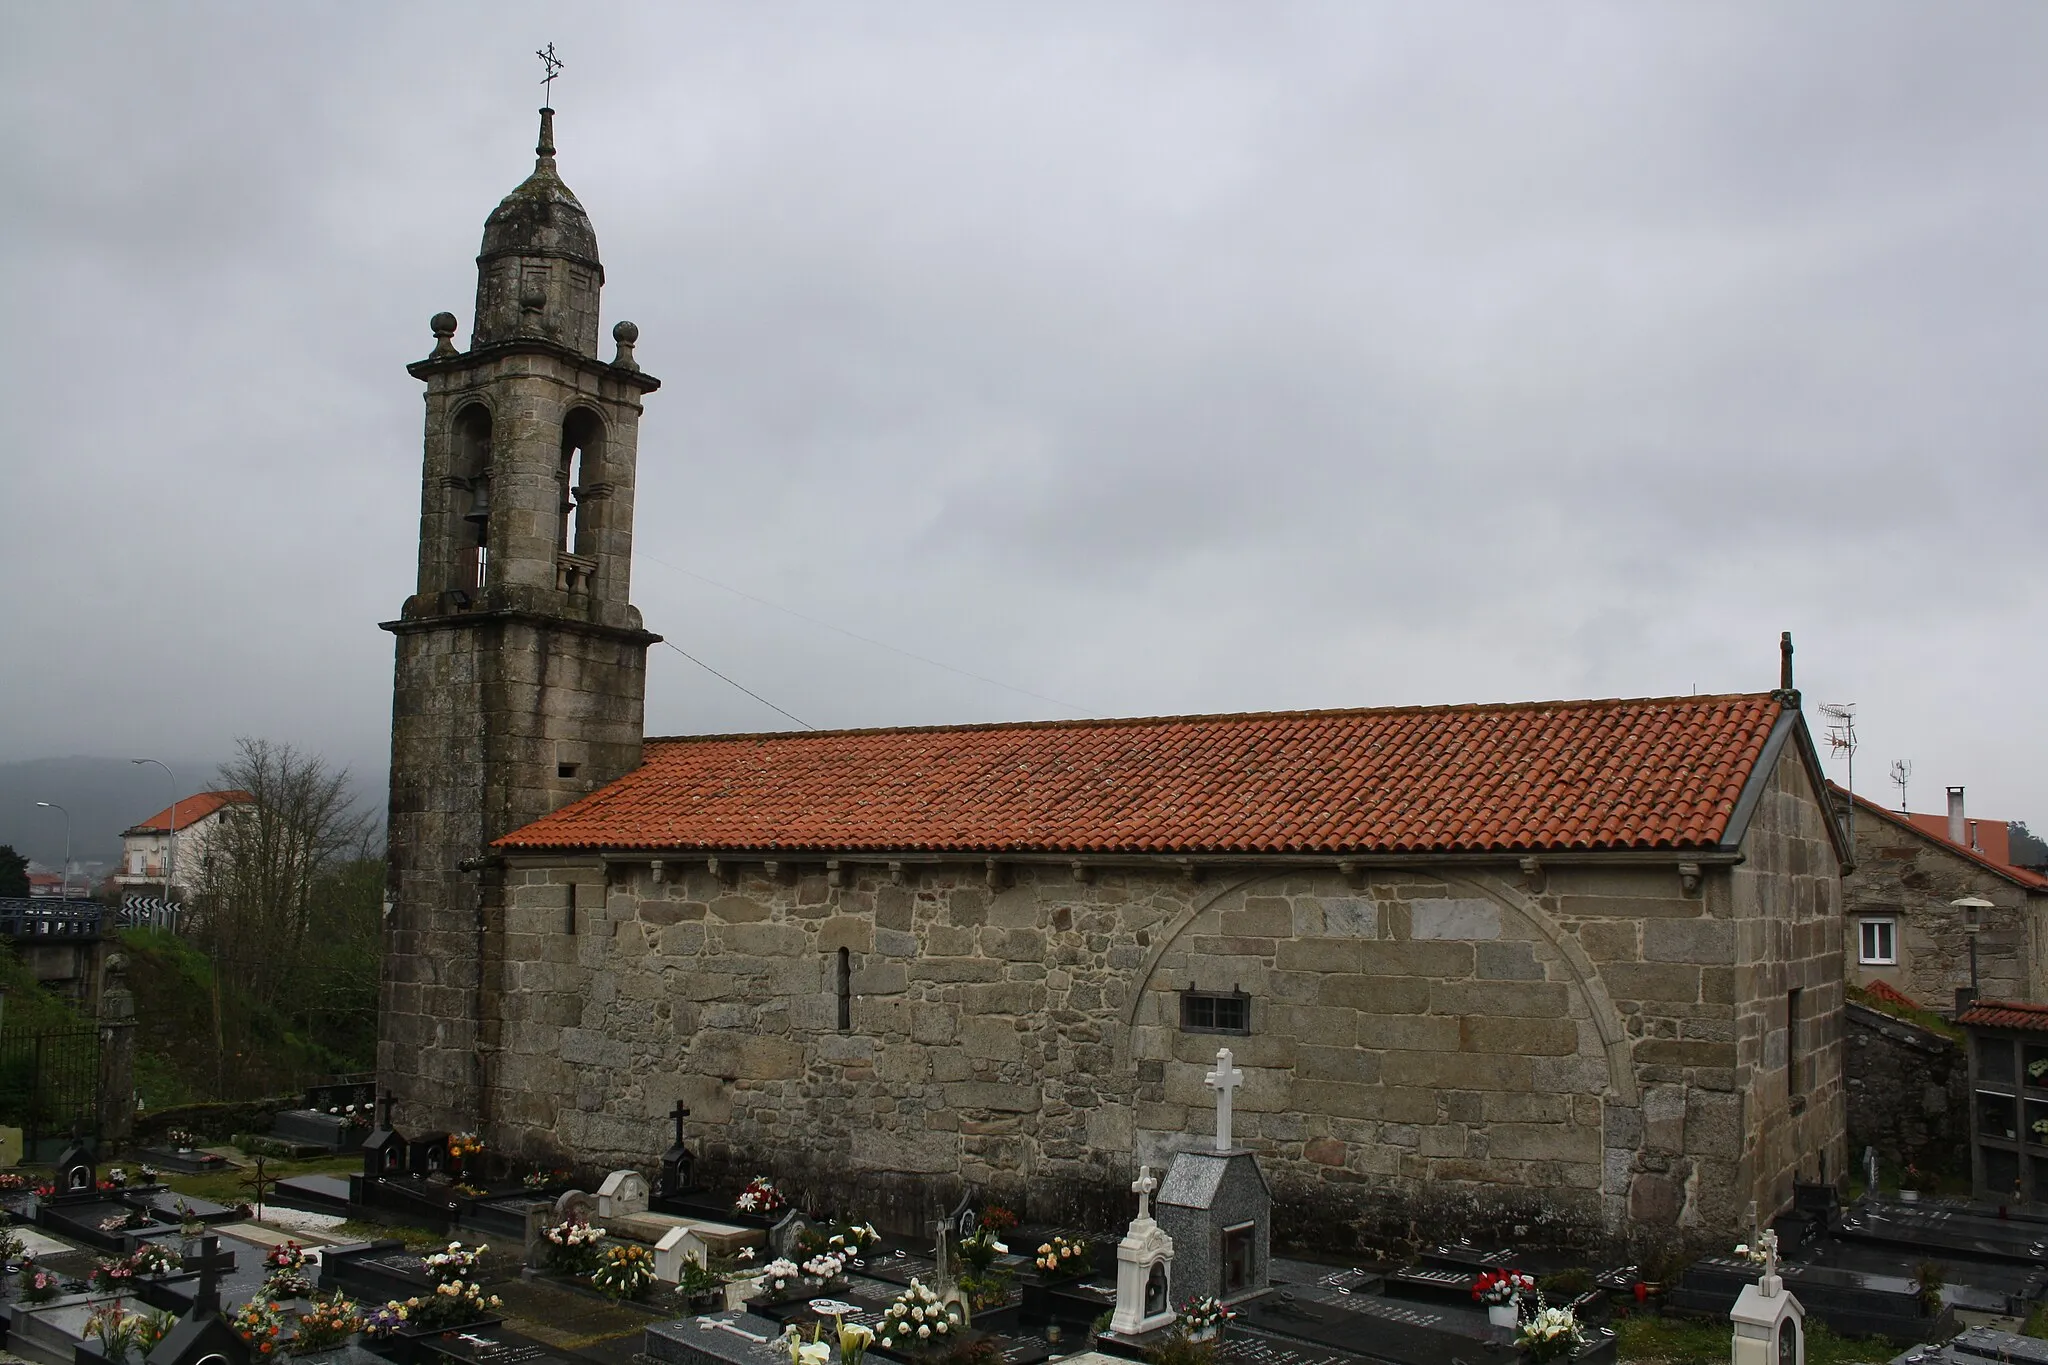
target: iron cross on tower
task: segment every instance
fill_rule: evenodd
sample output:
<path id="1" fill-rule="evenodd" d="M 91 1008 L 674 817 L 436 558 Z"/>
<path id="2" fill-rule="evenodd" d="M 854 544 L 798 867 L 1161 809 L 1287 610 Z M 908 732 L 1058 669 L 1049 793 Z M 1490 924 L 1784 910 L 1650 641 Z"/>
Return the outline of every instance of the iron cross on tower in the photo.
<path id="1" fill-rule="evenodd" d="M 544 64 L 544 103 L 551 107 L 551 84 L 565 64 L 556 56 L 552 41 L 544 49 L 537 50 L 535 54 Z"/>

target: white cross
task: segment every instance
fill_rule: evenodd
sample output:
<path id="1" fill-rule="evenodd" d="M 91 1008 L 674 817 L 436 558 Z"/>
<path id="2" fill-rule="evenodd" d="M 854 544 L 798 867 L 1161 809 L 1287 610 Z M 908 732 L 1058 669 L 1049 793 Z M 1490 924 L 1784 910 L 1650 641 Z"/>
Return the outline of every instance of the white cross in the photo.
<path id="1" fill-rule="evenodd" d="M 1778 1274 L 1778 1240 L 1775 1230 L 1766 1230 L 1760 1240 L 1765 1253 L 1765 1263 L 1763 1291 L 1768 1295 L 1776 1289 L 1774 1282 Z"/>
<path id="2" fill-rule="evenodd" d="M 1139 1220 L 1146 1220 L 1149 1216 L 1147 1203 L 1149 1195 L 1157 1188 L 1158 1180 L 1150 1174 L 1149 1165 L 1143 1165 L 1138 1177 L 1131 1186 L 1132 1191 L 1138 1195 L 1140 1200 Z"/>
<path id="3" fill-rule="evenodd" d="M 1232 1146 L 1232 1093 L 1244 1080 L 1243 1071 L 1233 1068 L 1231 1049 L 1222 1047 L 1218 1052 L 1216 1069 L 1204 1076 L 1205 1084 L 1217 1090 L 1216 1151 L 1229 1151 Z"/>

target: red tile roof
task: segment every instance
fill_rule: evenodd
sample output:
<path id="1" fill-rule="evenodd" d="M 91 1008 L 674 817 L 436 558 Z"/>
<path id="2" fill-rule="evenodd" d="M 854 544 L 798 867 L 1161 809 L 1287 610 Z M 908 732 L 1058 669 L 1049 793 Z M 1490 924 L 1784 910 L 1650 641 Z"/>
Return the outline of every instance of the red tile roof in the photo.
<path id="1" fill-rule="evenodd" d="M 1883 980 L 1872 981 L 1862 988 L 1867 995 L 1896 1006 L 1917 1010 L 1921 1008 L 1918 1003 Z"/>
<path id="2" fill-rule="evenodd" d="M 2048 1032 L 2048 1006 L 1992 1001 L 1980 1001 L 1956 1017 L 1958 1025 Z"/>
<path id="3" fill-rule="evenodd" d="M 1946 836 L 1946 821 L 1944 817 L 1938 830 L 1926 829 L 1919 822 L 1922 818 L 1890 810 L 1860 795 L 1853 799 L 1858 812 L 1874 815 L 1903 830 L 1909 831 L 1934 843 L 1956 856 L 1972 862 L 2032 891 L 2048 891 L 2048 878 L 2027 869 L 1997 861 L 1980 852 L 1949 840 Z M 1837 784 L 1829 782 L 1830 791 L 1838 798 L 1847 797 L 1851 794 Z"/>
<path id="4" fill-rule="evenodd" d="M 178 831 L 182 831 L 206 818 L 224 806 L 231 804 L 251 804 L 255 800 L 249 792 L 238 790 L 204 792 L 180 799 L 174 807 L 168 807 L 148 819 L 124 831 L 124 835 L 165 834 L 175 808 Z"/>
<path id="5" fill-rule="evenodd" d="M 1772 695 L 1382 709 L 650 739 L 639 770 L 497 841 L 505 849 L 785 850 L 1132 853 L 1313 853 L 1698 848 L 1716 845 L 1782 710 Z"/>
<path id="6" fill-rule="evenodd" d="M 2011 865 L 2008 824 L 2003 821 L 1982 820 L 1976 817 L 1967 817 L 1966 825 L 1974 836 L 1976 850 L 1991 861 L 2003 865 Z M 1949 823 L 1946 814 L 1902 813 L 1905 819 L 1924 832 L 1944 839 L 1948 839 Z"/>

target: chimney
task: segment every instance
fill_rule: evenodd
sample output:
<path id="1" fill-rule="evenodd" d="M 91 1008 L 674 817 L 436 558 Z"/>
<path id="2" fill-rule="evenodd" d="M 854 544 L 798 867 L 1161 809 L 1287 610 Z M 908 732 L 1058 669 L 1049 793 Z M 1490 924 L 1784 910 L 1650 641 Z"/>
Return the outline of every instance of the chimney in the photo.
<path id="1" fill-rule="evenodd" d="M 1947 790 L 1948 804 L 1948 837 L 1952 842 L 1968 847 L 1968 832 L 1966 827 L 1964 795 L 1965 788 L 1961 786 L 1949 786 Z"/>

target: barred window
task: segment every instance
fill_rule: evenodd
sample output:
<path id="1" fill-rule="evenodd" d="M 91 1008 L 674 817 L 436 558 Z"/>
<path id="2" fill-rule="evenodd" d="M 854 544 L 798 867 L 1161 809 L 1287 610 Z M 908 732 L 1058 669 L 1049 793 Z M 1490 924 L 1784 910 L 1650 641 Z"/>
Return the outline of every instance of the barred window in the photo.
<path id="1" fill-rule="evenodd" d="M 1204 992 L 1189 990 L 1181 993 L 1181 1030 L 1187 1032 L 1247 1035 L 1251 1032 L 1250 997 L 1242 992 Z"/>

